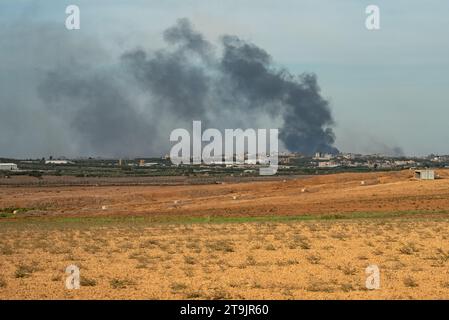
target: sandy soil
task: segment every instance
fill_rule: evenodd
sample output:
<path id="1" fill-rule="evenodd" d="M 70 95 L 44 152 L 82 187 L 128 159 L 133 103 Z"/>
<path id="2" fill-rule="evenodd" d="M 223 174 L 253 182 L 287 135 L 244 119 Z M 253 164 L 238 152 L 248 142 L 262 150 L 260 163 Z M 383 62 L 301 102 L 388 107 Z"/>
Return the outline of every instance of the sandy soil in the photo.
<path id="1" fill-rule="evenodd" d="M 0 187 L 0 208 L 11 207 L 30 208 L 34 209 L 22 215 L 75 215 L 82 216 L 105 215 L 161 215 L 212 216 L 216 215 L 231 216 L 324 214 L 344 212 L 365 212 L 420 211 L 445 210 L 449 209 L 449 171 L 445 170 L 437 172 L 443 179 L 431 181 L 417 181 L 412 178 L 412 171 L 386 173 L 348 173 L 273 182 L 259 182 L 212 185 L 178 186 L 117 186 L 35 187 Z"/>
<path id="2" fill-rule="evenodd" d="M 115 225 L 88 227 L 37 225 L 20 228 L 1 226 L 0 255 L 0 299 L 122 299 L 316 299 L 449 299 L 449 220 L 407 220 L 393 219 L 384 221 L 373 220 L 270 223 L 195 224 L 189 225 Z M 77 290 L 66 290 L 64 269 L 71 264 L 80 266 L 81 288 Z M 380 290 L 367 290 L 365 268 L 371 264 L 376 264 L 380 271 Z"/>
<path id="3" fill-rule="evenodd" d="M 410 299 L 449 299 L 449 171 L 438 171 L 440 179 L 433 181 L 415 181 L 409 171 L 389 173 L 342 174 L 285 181 L 193 186 L 170 186 L 8 187 L 0 187 L 0 207 L 26 208 L 30 210 L 0 219 L 0 299 L 122 299 Z M 250 216 L 305 215 L 329 215 L 347 212 L 366 213 L 363 218 L 347 219 L 273 221 L 269 219 L 261 222 Z M 242 223 L 187 223 L 183 218 L 191 216 L 245 217 Z M 81 290 L 65 289 L 65 267 L 76 264 L 81 270 Z M 381 284 L 380 290 L 367 290 L 365 268 L 374 263 L 380 268 Z M 414 214 L 397 217 L 390 215 L 374 218 L 369 216 L 381 213 L 410 212 Z M 154 216 L 170 216 L 179 218 L 168 223 L 147 219 Z M 102 219 L 111 215 L 119 219 Z"/>

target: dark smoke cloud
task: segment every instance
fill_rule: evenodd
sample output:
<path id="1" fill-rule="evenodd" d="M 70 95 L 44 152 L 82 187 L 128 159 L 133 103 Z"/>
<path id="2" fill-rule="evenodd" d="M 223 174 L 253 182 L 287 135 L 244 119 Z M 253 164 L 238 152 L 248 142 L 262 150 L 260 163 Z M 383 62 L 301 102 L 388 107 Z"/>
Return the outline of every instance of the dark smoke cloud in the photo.
<path id="1" fill-rule="evenodd" d="M 104 50 L 92 44 L 85 51 L 98 58 L 91 61 L 68 54 L 68 60 L 53 64 L 46 60 L 45 71 L 39 70 L 36 74 L 37 104 L 40 114 L 46 114 L 66 132 L 52 138 L 58 147 L 50 151 L 68 155 L 133 156 L 156 155 L 169 151 L 170 145 L 168 138 L 171 131 L 177 127 L 190 128 L 193 120 L 202 120 L 203 127 L 228 128 L 262 128 L 279 127 L 281 140 L 288 150 L 309 154 L 316 152 L 338 152 L 333 146 L 335 138 L 332 129 L 333 121 L 328 103 L 321 95 L 316 76 L 312 74 L 293 75 L 286 70 L 276 67 L 268 53 L 264 50 L 235 36 L 223 36 L 217 48 L 195 30 L 187 19 L 182 19 L 162 34 L 167 47 L 154 51 L 136 49 L 123 53 L 119 60 L 101 58 Z M 61 38 L 59 46 L 75 46 L 73 39 L 68 43 Z M 78 46 L 85 46 L 86 42 L 81 42 Z M 39 56 L 39 47 L 35 52 Z"/>
<path id="2" fill-rule="evenodd" d="M 92 74 L 88 72 L 74 72 L 65 68 L 49 73 L 45 81 L 40 85 L 39 90 L 43 99 L 52 107 L 52 112 L 66 119 L 69 129 L 78 133 L 87 148 L 100 155 L 116 156 L 131 155 L 138 155 L 148 148 L 148 138 L 153 135 L 153 127 L 148 124 L 152 118 L 145 119 L 133 104 L 132 98 L 127 95 L 122 86 L 109 73 L 103 74 L 99 72 Z"/>
<path id="3" fill-rule="evenodd" d="M 376 151 L 371 153 L 375 153 L 380 154 L 382 155 L 396 157 L 400 157 L 405 156 L 405 154 L 402 148 L 398 146 L 390 146 L 385 144 L 381 142 L 375 141 L 376 142 L 370 141 L 373 145 L 373 149 Z"/>
<path id="4" fill-rule="evenodd" d="M 305 74 L 295 77 L 286 71 L 273 66 L 270 55 L 262 49 L 233 36 L 222 36 L 223 55 L 219 59 L 214 56 L 211 44 L 205 40 L 202 35 L 193 30 L 188 20 L 183 19 L 164 33 L 164 39 L 171 45 L 176 47 L 174 51 L 161 50 L 150 56 L 141 50 L 125 54 L 123 58 L 142 85 L 151 91 L 165 107 L 190 119 L 201 119 L 211 123 L 217 122 L 215 117 L 221 108 L 233 109 L 244 116 L 249 113 L 259 113 L 280 116 L 284 122 L 279 135 L 289 151 L 297 151 L 307 154 L 311 154 L 317 151 L 328 152 L 338 152 L 332 145 L 335 139 L 331 128 L 333 122 L 327 101 L 321 97 L 315 74 Z M 247 127 L 251 127 L 251 123 L 247 123 Z"/>
<path id="5" fill-rule="evenodd" d="M 282 115 L 284 122 L 280 132 L 280 138 L 289 150 L 309 154 L 319 151 L 335 153 L 339 151 L 332 146 L 335 139 L 332 129 L 333 120 L 328 106 L 328 102 L 321 97 L 315 74 L 304 74 L 298 77 L 293 76 L 285 70 L 279 70 L 273 67 L 270 56 L 263 50 L 236 37 L 227 36 L 223 38 L 224 54 L 221 64 L 223 72 L 230 77 L 234 85 L 232 90 L 235 95 L 243 95 L 254 102 L 255 107 L 267 105 L 273 108 L 270 112 L 277 112 Z"/>

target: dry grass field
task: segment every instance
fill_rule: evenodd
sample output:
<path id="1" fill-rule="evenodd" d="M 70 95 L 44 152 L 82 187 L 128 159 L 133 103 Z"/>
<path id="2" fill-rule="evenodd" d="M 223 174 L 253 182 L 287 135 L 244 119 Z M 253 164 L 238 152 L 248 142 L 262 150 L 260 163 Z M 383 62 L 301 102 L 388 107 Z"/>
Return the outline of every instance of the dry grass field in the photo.
<path id="1" fill-rule="evenodd" d="M 227 223 L 155 224 L 143 221 L 93 222 L 89 224 L 63 221 L 1 226 L 0 255 L 0 299 L 55 299 L 257 299 L 438 299 L 449 298 L 449 219 L 378 219 Z M 81 290 L 67 290 L 65 286 L 65 268 L 71 264 L 79 265 L 81 273 Z M 368 291 L 365 286 L 365 268 L 370 264 L 379 265 L 381 275 L 381 289 Z"/>
<path id="2" fill-rule="evenodd" d="M 406 171 L 375 176 L 371 174 L 348 174 L 289 181 L 186 187 L 116 187 L 1 188 L 0 208 L 21 208 L 16 214 L 6 213 L 0 219 L 0 299 L 321 299 L 449 299 L 449 179 L 430 181 L 412 181 Z M 65 286 L 65 268 L 71 264 L 79 265 L 81 273 L 81 289 L 68 291 Z M 374 263 L 380 268 L 381 285 L 379 290 L 367 290 L 365 268 Z M 447 172 L 439 172 L 444 178 Z"/>
<path id="3" fill-rule="evenodd" d="M 379 173 L 348 173 L 266 182 L 232 183 L 205 185 L 159 186 L 103 186 L 94 184 L 89 186 L 34 187 L 30 186 L 14 187 L 0 186 L 0 208 L 22 208 L 20 217 L 31 216 L 143 216 L 148 217 L 161 216 L 165 217 L 180 216 L 236 216 L 299 215 L 332 214 L 346 212 L 444 211 L 449 209 L 449 170 L 441 170 L 437 172 L 442 179 L 431 181 L 418 181 L 413 179 L 412 171 L 406 170 L 401 172 Z"/>

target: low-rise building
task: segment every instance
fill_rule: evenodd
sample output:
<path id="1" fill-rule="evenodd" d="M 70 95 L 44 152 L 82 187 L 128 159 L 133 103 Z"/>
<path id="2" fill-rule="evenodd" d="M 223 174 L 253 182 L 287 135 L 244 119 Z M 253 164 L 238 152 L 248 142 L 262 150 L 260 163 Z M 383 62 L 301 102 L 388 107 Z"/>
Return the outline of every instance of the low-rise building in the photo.
<path id="1" fill-rule="evenodd" d="M 322 162 L 318 162 L 318 167 L 321 168 L 332 168 L 339 167 L 340 165 L 334 161 L 326 161 Z"/>
<path id="2" fill-rule="evenodd" d="M 314 158 L 312 159 L 317 160 L 330 160 L 334 158 L 334 156 L 333 155 L 328 153 L 324 153 L 316 152 Z"/>
<path id="3" fill-rule="evenodd" d="M 70 164 L 73 163 L 67 160 L 46 160 L 45 163 L 46 164 L 61 165 Z"/>
<path id="4" fill-rule="evenodd" d="M 18 168 L 17 164 L 13 163 L 0 163 L 0 171 L 14 171 L 18 170 Z"/>
<path id="5" fill-rule="evenodd" d="M 435 178 L 434 170 L 424 169 L 426 170 L 415 170 L 415 178 L 421 180 L 434 180 Z"/>

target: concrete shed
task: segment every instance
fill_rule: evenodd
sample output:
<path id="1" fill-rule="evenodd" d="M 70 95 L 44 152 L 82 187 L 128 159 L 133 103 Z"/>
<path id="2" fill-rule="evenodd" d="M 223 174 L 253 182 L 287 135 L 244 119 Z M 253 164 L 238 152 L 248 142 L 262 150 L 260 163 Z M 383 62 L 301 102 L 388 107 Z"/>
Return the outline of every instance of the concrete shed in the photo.
<path id="1" fill-rule="evenodd" d="M 435 175 L 434 170 L 431 170 L 427 169 L 425 170 L 415 170 L 415 178 L 421 180 L 433 180 L 435 179 Z"/>

